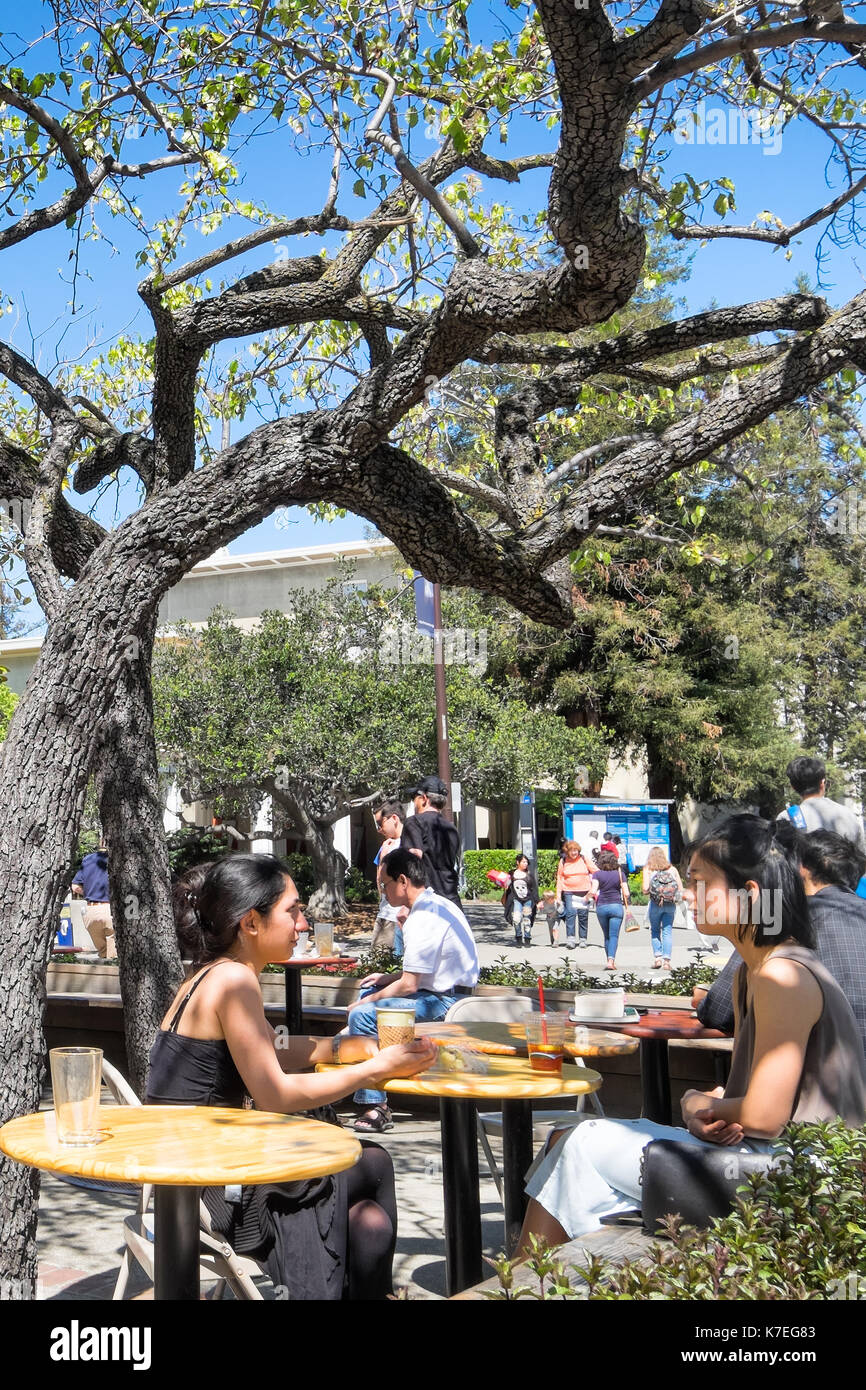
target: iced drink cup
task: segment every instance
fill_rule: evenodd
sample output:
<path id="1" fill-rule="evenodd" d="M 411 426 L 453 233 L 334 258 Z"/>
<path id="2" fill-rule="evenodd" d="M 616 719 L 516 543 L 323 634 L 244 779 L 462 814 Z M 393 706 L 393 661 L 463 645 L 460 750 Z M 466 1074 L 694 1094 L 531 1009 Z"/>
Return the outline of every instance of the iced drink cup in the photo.
<path id="1" fill-rule="evenodd" d="M 388 1008 L 377 1007 L 376 1013 L 378 1041 L 380 1049 L 397 1044 L 406 1044 L 415 1040 L 415 1005 L 401 1005 L 400 1007 Z"/>
<path id="2" fill-rule="evenodd" d="M 565 1014 L 549 1013 L 530 1013 L 525 1016 L 526 1037 L 530 1064 L 533 1070 L 552 1075 L 561 1075 L 563 1058 L 566 1018 Z"/>
<path id="3" fill-rule="evenodd" d="M 64 1047 L 51 1049 L 49 1055 L 58 1141 L 65 1146 L 87 1146 L 99 1142 L 99 1128 L 98 1117 L 100 1097 L 103 1050 L 89 1047 Z"/>
<path id="4" fill-rule="evenodd" d="M 334 923 L 316 923 L 314 929 L 314 935 L 316 951 L 320 957 L 333 956 Z"/>

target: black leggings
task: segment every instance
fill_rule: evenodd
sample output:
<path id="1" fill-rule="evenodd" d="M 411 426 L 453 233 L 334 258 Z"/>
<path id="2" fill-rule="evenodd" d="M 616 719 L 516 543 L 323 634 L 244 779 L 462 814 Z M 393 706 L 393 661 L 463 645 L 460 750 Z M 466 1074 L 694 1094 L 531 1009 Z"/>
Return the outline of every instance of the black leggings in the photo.
<path id="1" fill-rule="evenodd" d="M 392 1293 L 392 1265 L 397 1233 L 397 1212 L 393 1164 L 389 1153 L 378 1144 L 362 1141 L 362 1155 L 358 1163 L 345 1174 L 348 1205 L 348 1298 L 352 1300 L 382 1300 Z"/>

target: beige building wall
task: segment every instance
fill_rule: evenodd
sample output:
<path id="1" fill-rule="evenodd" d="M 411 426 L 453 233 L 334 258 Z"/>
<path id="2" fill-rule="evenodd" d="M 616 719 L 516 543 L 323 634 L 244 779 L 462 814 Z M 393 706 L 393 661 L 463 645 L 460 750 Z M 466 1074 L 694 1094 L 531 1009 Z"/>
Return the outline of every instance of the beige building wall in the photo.
<path id="1" fill-rule="evenodd" d="M 339 546 L 326 545 L 234 556 L 223 550 L 193 568 L 163 599 L 159 609 L 158 627 L 168 627 L 183 621 L 204 625 L 214 608 L 221 606 L 234 613 L 243 627 L 252 626 L 264 610 L 287 611 L 291 589 L 319 590 L 340 573 L 342 560 L 353 564 L 352 582 L 360 584 L 397 582 L 405 565 L 390 540 L 348 542 Z"/>

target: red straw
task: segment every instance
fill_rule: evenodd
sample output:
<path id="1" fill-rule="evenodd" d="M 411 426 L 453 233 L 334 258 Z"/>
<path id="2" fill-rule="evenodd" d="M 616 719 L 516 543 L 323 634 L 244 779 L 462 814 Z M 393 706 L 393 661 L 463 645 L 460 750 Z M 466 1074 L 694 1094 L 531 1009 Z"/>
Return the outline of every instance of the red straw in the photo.
<path id="1" fill-rule="evenodd" d="M 542 977 L 540 974 L 537 978 L 539 998 L 540 1009 L 542 1017 L 542 1038 L 545 1045 L 548 1040 L 546 1022 L 546 1012 Z"/>

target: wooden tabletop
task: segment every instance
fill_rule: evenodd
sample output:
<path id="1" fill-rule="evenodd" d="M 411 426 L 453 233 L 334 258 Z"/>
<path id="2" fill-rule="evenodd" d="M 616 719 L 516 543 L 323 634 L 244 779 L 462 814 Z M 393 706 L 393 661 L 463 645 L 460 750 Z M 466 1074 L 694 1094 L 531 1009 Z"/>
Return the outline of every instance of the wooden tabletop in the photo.
<path id="1" fill-rule="evenodd" d="M 527 1059 L 517 1057 L 511 1058 L 487 1057 L 487 1074 L 467 1072 L 448 1072 L 432 1069 L 409 1078 L 395 1078 L 382 1083 L 387 1092 L 459 1099 L 535 1099 L 586 1094 L 598 1090 L 603 1079 L 596 1071 L 564 1064 L 561 1077 L 533 1071 Z M 334 1069 L 330 1064 L 319 1064 L 316 1071 L 328 1071 Z"/>
<path id="2" fill-rule="evenodd" d="M 519 1021 L 506 1022 L 471 1022 L 464 1024 L 447 1022 L 416 1024 L 416 1036 L 453 1038 L 482 1053 L 505 1055 L 526 1055 L 525 1025 Z M 616 1032 L 568 1024 L 565 1037 L 565 1052 L 574 1057 L 597 1057 L 629 1055 L 637 1050 L 637 1041 Z"/>
<path id="3" fill-rule="evenodd" d="M 705 1028 L 696 1016 L 690 1013 L 666 1010 L 658 1013 L 649 1012 L 641 1017 L 639 1021 L 620 1025 L 612 1024 L 613 1027 L 629 1036 L 637 1038 L 678 1039 L 689 1038 L 718 1038 L 726 1036 L 718 1030 Z"/>
<path id="4" fill-rule="evenodd" d="M 58 1145 L 54 1110 L 16 1118 L 0 1128 L 0 1151 L 21 1162 L 46 1171 L 112 1181 L 197 1186 L 303 1180 L 347 1170 L 357 1162 L 361 1153 L 359 1142 L 338 1127 L 299 1117 L 252 1110 L 197 1106 L 102 1106 L 99 1110 L 101 1141 L 93 1146 L 72 1148 Z"/>

